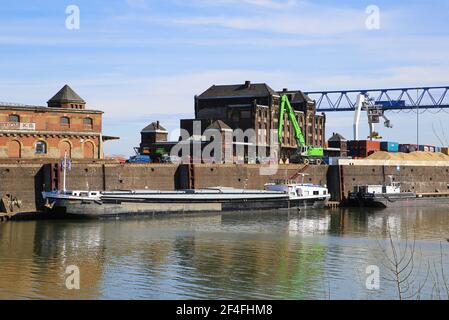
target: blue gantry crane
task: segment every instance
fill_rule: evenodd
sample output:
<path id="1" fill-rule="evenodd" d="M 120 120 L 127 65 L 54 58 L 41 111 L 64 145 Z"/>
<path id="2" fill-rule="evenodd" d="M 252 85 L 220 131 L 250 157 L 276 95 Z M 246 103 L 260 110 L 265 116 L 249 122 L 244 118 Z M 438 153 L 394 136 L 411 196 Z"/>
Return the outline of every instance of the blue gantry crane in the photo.
<path id="1" fill-rule="evenodd" d="M 354 124 L 354 139 L 358 141 L 358 130 L 361 111 L 367 111 L 368 122 L 370 127 L 370 135 L 368 138 L 375 139 L 381 138 L 378 133 L 374 131 L 373 123 L 379 123 L 380 118 L 384 118 L 384 125 L 389 128 L 393 128 L 391 122 L 385 115 L 385 111 L 414 111 L 417 115 L 417 141 L 419 141 L 419 115 L 425 111 L 439 112 L 449 108 L 449 86 L 435 86 L 431 87 L 386 88 L 378 89 L 345 90 L 325 91 L 315 91 L 303 92 L 316 102 L 317 111 L 326 112 L 336 112 L 355 111 Z"/>
<path id="2" fill-rule="evenodd" d="M 378 89 L 347 90 L 327 91 L 317 91 L 303 92 L 312 99 L 316 101 L 317 111 L 327 112 L 350 111 L 355 111 L 358 96 L 361 94 L 371 98 L 377 105 L 382 106 L 383 110 L 407 110 L 418 109 L 422 110 L 427 109 L 445 109 L 449 108 L 449 86 L 437 86 L 433 87 L 421 87 Z"/>

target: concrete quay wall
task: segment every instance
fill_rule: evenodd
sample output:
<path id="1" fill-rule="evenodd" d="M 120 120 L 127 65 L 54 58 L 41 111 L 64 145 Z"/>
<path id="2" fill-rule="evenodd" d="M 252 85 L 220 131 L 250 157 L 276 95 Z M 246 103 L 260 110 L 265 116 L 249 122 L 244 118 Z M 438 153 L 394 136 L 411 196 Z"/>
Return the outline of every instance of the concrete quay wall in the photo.
<path id="1" fill-rule="evenodd" d="M 305 173 L 304 182 L 318 184 L 327 185 L 334 200 L 341 201 L 356 185 L 389 183 L 391 178 L 402 184 L 402 190 L 420 193 L 449 193 L 449 167 L 401 166 L 355 166 L 351 165 L 331 166 L 279 165 L 275 171 L 269 172 L 273 168 L 259 165 L 228 165 L 206 164 L 185 165 L 165 164 L 127 164 L 123 165 L 105 162 L 78 162 L 72 164 L 72 168 L 67 174 L 67 189 L 109 190 L 126 189 L 151 189 L 170 190 L 186 188 L 202 188 L 219 186 L 241 188 L 262 189 L 265 184 L 280 179 L 287 179 L 299 171 Z M 41 192 L 57 188 L 62 189 L 62 173 L 59 162 L 46 163 L 32 162 L 1 162 L 0 167 L 0 197 L 10 194 L 21 201 L 21 207 L 15 209 L 21 212 L 33 212 L 42 208 Z"/>
<path id="2" fill-rule="evenodd" d="M 419 166 L 391 166 L 339 166 L 339 171 L 334 174 L 338 174 L 340 178 L 341 194 L 335 196 L 341 199 L 341 195 L 347 195 L 347 193 L 354 190 L 354 186 L 368 184 L 389 184 L 391 180 L 401 183 L 401 190 L 406 191 L 420 193 L 445 193 L 449 192 L 449 166 L 441 167 L 433 166 L 429 167 Z"/>

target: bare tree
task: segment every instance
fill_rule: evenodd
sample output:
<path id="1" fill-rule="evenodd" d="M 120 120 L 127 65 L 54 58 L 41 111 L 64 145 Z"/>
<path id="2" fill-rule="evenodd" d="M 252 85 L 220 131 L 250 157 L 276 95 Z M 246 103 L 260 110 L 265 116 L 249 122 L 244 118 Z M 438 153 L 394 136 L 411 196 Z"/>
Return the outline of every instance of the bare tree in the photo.
<path id="1" fill-rule="evenodd" d="M 381 250 L 385 259 L 382 259 L 382 264 L 388 272 L 388 275 L 383 277 L 384 280 L 394 283 L 396 289 L 398 300 L 411 299 L 421 299 L 421 292 L 428 278 L 429 274 L 430 266 L 427 264 L 427 271 L 425 279 L 420 282 L 418 278 L 421 273 L 423 258 L 419 259 L 419 264 L 417 268 L 415 265 L 415 258 L 417 254 L 416 247 L 416 239 L 415 234 L 412 242 L 409 241 L 407 227 L 405 234 L 405 243 L 402 247 L 399 240 L 395 242 L 389 225 L 387 222 L 388 248 L 381 247 Z"/>

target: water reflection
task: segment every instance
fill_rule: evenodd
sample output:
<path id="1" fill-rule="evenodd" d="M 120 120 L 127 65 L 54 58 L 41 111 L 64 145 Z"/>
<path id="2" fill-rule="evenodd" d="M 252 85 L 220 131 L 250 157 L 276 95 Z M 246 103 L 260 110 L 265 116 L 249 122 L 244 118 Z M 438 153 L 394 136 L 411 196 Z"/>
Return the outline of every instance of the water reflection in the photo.
<path id="1" fill-rule="evenodd" d="M 126 299 L 228 298 L 245 299 L 265 299 L 389 298 L 394 296 L 393 286 L 385 284 L 378 292 L 367 291 L 364 286 L 366 265 L 380 264 L 379 246 L 385 245 L 388 226 L 401 240 L 413 233 L 421 246 L 424 259 L 434 259 L 440 256 L 439 243 L 449 237 L 449 216 L 446 208 L 410 208 L 398 210 L 372 211 L 356 210 L 257 213 L 186 217 L 127 219 L 116 221 L 32 221 L 0 224 L 0 299 L 17 298 L 99 299 L 103 298 Z M 77 265 L 81 272 L 81 290 L 68 290 L 65 286 L 65 268 L 70 265 Z M 449 267 L 449 260 L 445 254 L 443 263 Z"/>

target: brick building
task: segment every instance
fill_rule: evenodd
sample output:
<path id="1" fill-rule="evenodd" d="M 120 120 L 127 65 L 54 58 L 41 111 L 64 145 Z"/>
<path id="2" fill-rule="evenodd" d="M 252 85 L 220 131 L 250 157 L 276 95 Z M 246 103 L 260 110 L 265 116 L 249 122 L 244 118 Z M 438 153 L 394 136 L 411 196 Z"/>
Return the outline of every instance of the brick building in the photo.
<path id="1" fill-rule="evenodd" d="M 195 97 L 195 119 L 181 120 L 181 129 L 191 130 L 193 121 L 201 121 L 202 129 L 207 127 L 212 122 L 218 120 L 222 121 L 233 130 L 238 129 L 246 130 L 253 128 L 256 132 L 256 147 L 264 147 L 269 155 L 270 138 L 269 131 L 278 129 L 279 121 L 279 103 L 281 94 L 287 94 L 294 109 L 296 117 L 305 137 L 306 144 L 316 146 L 325 147 L 325 114 L 317 115 L 315 103 L 300 91 L 289 91 L 285 89 L 278 93 L 264 83 L 257 83 L 253 84 L 248 80 L 244 84 L 230 85 L 214 85 L 200 95 Z M 287 159 L 293 154 L 297 147 L 293 126 L 288 119 L 288 115 L 285 115 L 285 123 L 280 153 L 277 157 Z"/>
<path id="2" fill-rule="evenodd" d="M 348 155 L 348 143 L 347 139 L 342 136 L 341 134 L 337 133 L 333 133 L 332 137 L 328 140 L 328 149 L 326 149 L 330 151 L 326 152 L 331 156 L 338 157 L 347 157 Z"/>
<path id="3" fill-rule="evenodd" d="M 150 124 L 141 130 L 141 142 L 138 151 L 141 154 L 147 154 L 153 157 L 157 155 L 166 154 L 170 153 L 170 149 L 177 143 L 175 142 L 168 142 L 167 139 L 168 135 L 168 131 L 157 121 Z"/>
<path id="4" fill-rule="evenodd" d="M 102 111 L 86 109 L 86 102 L 66 84 L 59 92 L 48 101 L 48 106 L 35 106 L 0 103 L 0 158 L 22 158 L 26 159 L 47 158 L 62 158 L 66 151 L 72 159 L 103 159 L 103 141 L 110 139 L 117 139 L 112 137 L 106 137 L 102 135 Z"/>

